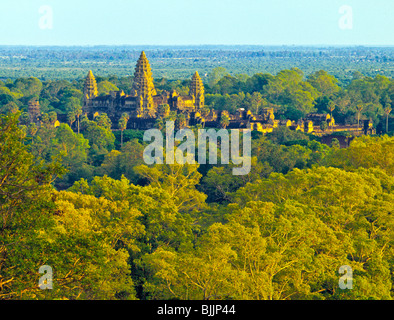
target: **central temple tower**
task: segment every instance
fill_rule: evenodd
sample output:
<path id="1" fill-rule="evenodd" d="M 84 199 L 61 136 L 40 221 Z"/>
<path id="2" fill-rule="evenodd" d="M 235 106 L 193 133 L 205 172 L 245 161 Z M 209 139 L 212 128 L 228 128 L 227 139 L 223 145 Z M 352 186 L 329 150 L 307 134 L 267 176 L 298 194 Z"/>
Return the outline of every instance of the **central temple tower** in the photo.
<path id="1" fill-rule="evenodd" d="M 156 112 L 153 100 L 153 96 L 157 95 L 154 87 L 152 73 L 150 65 L 144 51 L 143 50 L 137 62 L 135 70 L 133 83 L 131 91 L 131 96 L 137 97 L 139 106 L 138 107 L 138 112 L 141 116 L 154 117 Z"/>
<path id="2" fill-rule="evenodd" d="M 197 109 L 201 109 L 204 105 L 204 86 L 202 80 L 197 71 L 193 75 L 190 87 L 189 95 L 193 96 L 194 98 L 194 104 Z"/>

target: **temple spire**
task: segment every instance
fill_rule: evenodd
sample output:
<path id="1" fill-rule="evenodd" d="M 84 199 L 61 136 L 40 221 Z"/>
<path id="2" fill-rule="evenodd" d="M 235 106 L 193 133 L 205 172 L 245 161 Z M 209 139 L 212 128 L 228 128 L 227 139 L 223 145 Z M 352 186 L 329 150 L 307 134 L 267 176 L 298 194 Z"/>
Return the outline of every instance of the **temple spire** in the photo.
<path id="1" fill-rule="evenodd" d="M 154 87 L 152 73 L 149 61 L 148 60 L 144 51 L 142 51 L 140 56 L 137 62 L 134 75 L 134 80 L 132 89 L 134 94 L 137 96 L 141 96 L 143 97 L 156 95 L 156 91 Z"/>
<path id="2" fill-rule="evenodd" d="M 96 80 L 91 70 L 89 70 L 88 74 L 85 80 L 84 89 L 84 94 L 85 100 L 88 100 L 98 96 L 98 92 Z"/>
<path id="3" fill-rule="evenodd" d="M 154 87 L 152 73 L 150 65 L 148 60 L 144 51 L 142 51 L 135 68 L 134 78 L 131 93 L 131 95 L 139 98 L 139 112 L 143 114 L 148 117 L 155 117 L 156 112 L 153 100 L 153 96 L 157 94 Z"/>
<path id="4" fill-rule="evenodd" d="M 204 86 L 202 80 L 197 71 L 196 71 L 192 77 L 192 81 L 191 81 L 189 94 L 195 98 L 195 107 L 199 109 L 203 107 L 205 102 L 204 99 Z"/>
<path id="5" fill-rule="evenodd" d="M 28 102 L 28 112 L 30 119 L 31 122 L 38 123 L 38 119 L 40 114 L 40 109 L 39 100 L 35 98 L 34 98 Z"/>

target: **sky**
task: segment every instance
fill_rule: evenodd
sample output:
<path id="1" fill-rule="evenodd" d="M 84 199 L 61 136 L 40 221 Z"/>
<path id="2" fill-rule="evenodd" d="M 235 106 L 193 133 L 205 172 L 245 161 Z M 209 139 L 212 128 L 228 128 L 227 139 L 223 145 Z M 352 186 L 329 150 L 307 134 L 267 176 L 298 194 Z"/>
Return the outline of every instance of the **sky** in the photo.
<path id="1" fill-rule="evenodd" d="M 394 0 L 208 0 L 28 0 L 0 0 L 0 45 L 65 45 L 69 46 L 90 45 L 204 45 L 208 44 L 243 45 L 345 45 L 388 46 L 394 45 Z"/>

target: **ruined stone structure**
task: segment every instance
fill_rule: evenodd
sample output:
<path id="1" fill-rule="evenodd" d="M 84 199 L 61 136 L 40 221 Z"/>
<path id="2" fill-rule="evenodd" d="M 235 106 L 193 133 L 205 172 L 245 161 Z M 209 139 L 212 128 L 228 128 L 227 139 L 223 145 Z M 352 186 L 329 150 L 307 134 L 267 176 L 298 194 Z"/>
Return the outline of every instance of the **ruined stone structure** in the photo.
<path id="1" fill-rule="evenodd" d="M 33 99 L 28 102 L 28 115 L 29 113 L 30 122 L 35 123 L 39 123 L 40 113 L 40 109 L 39 100 L 37 99 Z"/>

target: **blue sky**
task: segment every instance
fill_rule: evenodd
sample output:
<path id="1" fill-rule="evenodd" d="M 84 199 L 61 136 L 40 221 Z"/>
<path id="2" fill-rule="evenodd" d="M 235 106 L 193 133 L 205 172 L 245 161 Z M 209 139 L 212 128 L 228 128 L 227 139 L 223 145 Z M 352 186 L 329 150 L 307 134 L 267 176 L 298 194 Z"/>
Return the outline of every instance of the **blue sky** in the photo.
<path id="1" fill-rule="evenodd" d="M 95 0 L 2 0 L 0 15 L 0 45 L 179 45 L 224 44 L 278 45 L 394 45 L 394 0 L 238 0 Z M 352 10 L 352 29 L 341 29 L 339 22 L 343 14 L 339 14 L 339 8 L 345 5 L 350 6 Z M 40 11 L 41 6 L 48 6 L 52 11 L 52 28 L 41 28 L 48 26 L 47 11 Z"/>

